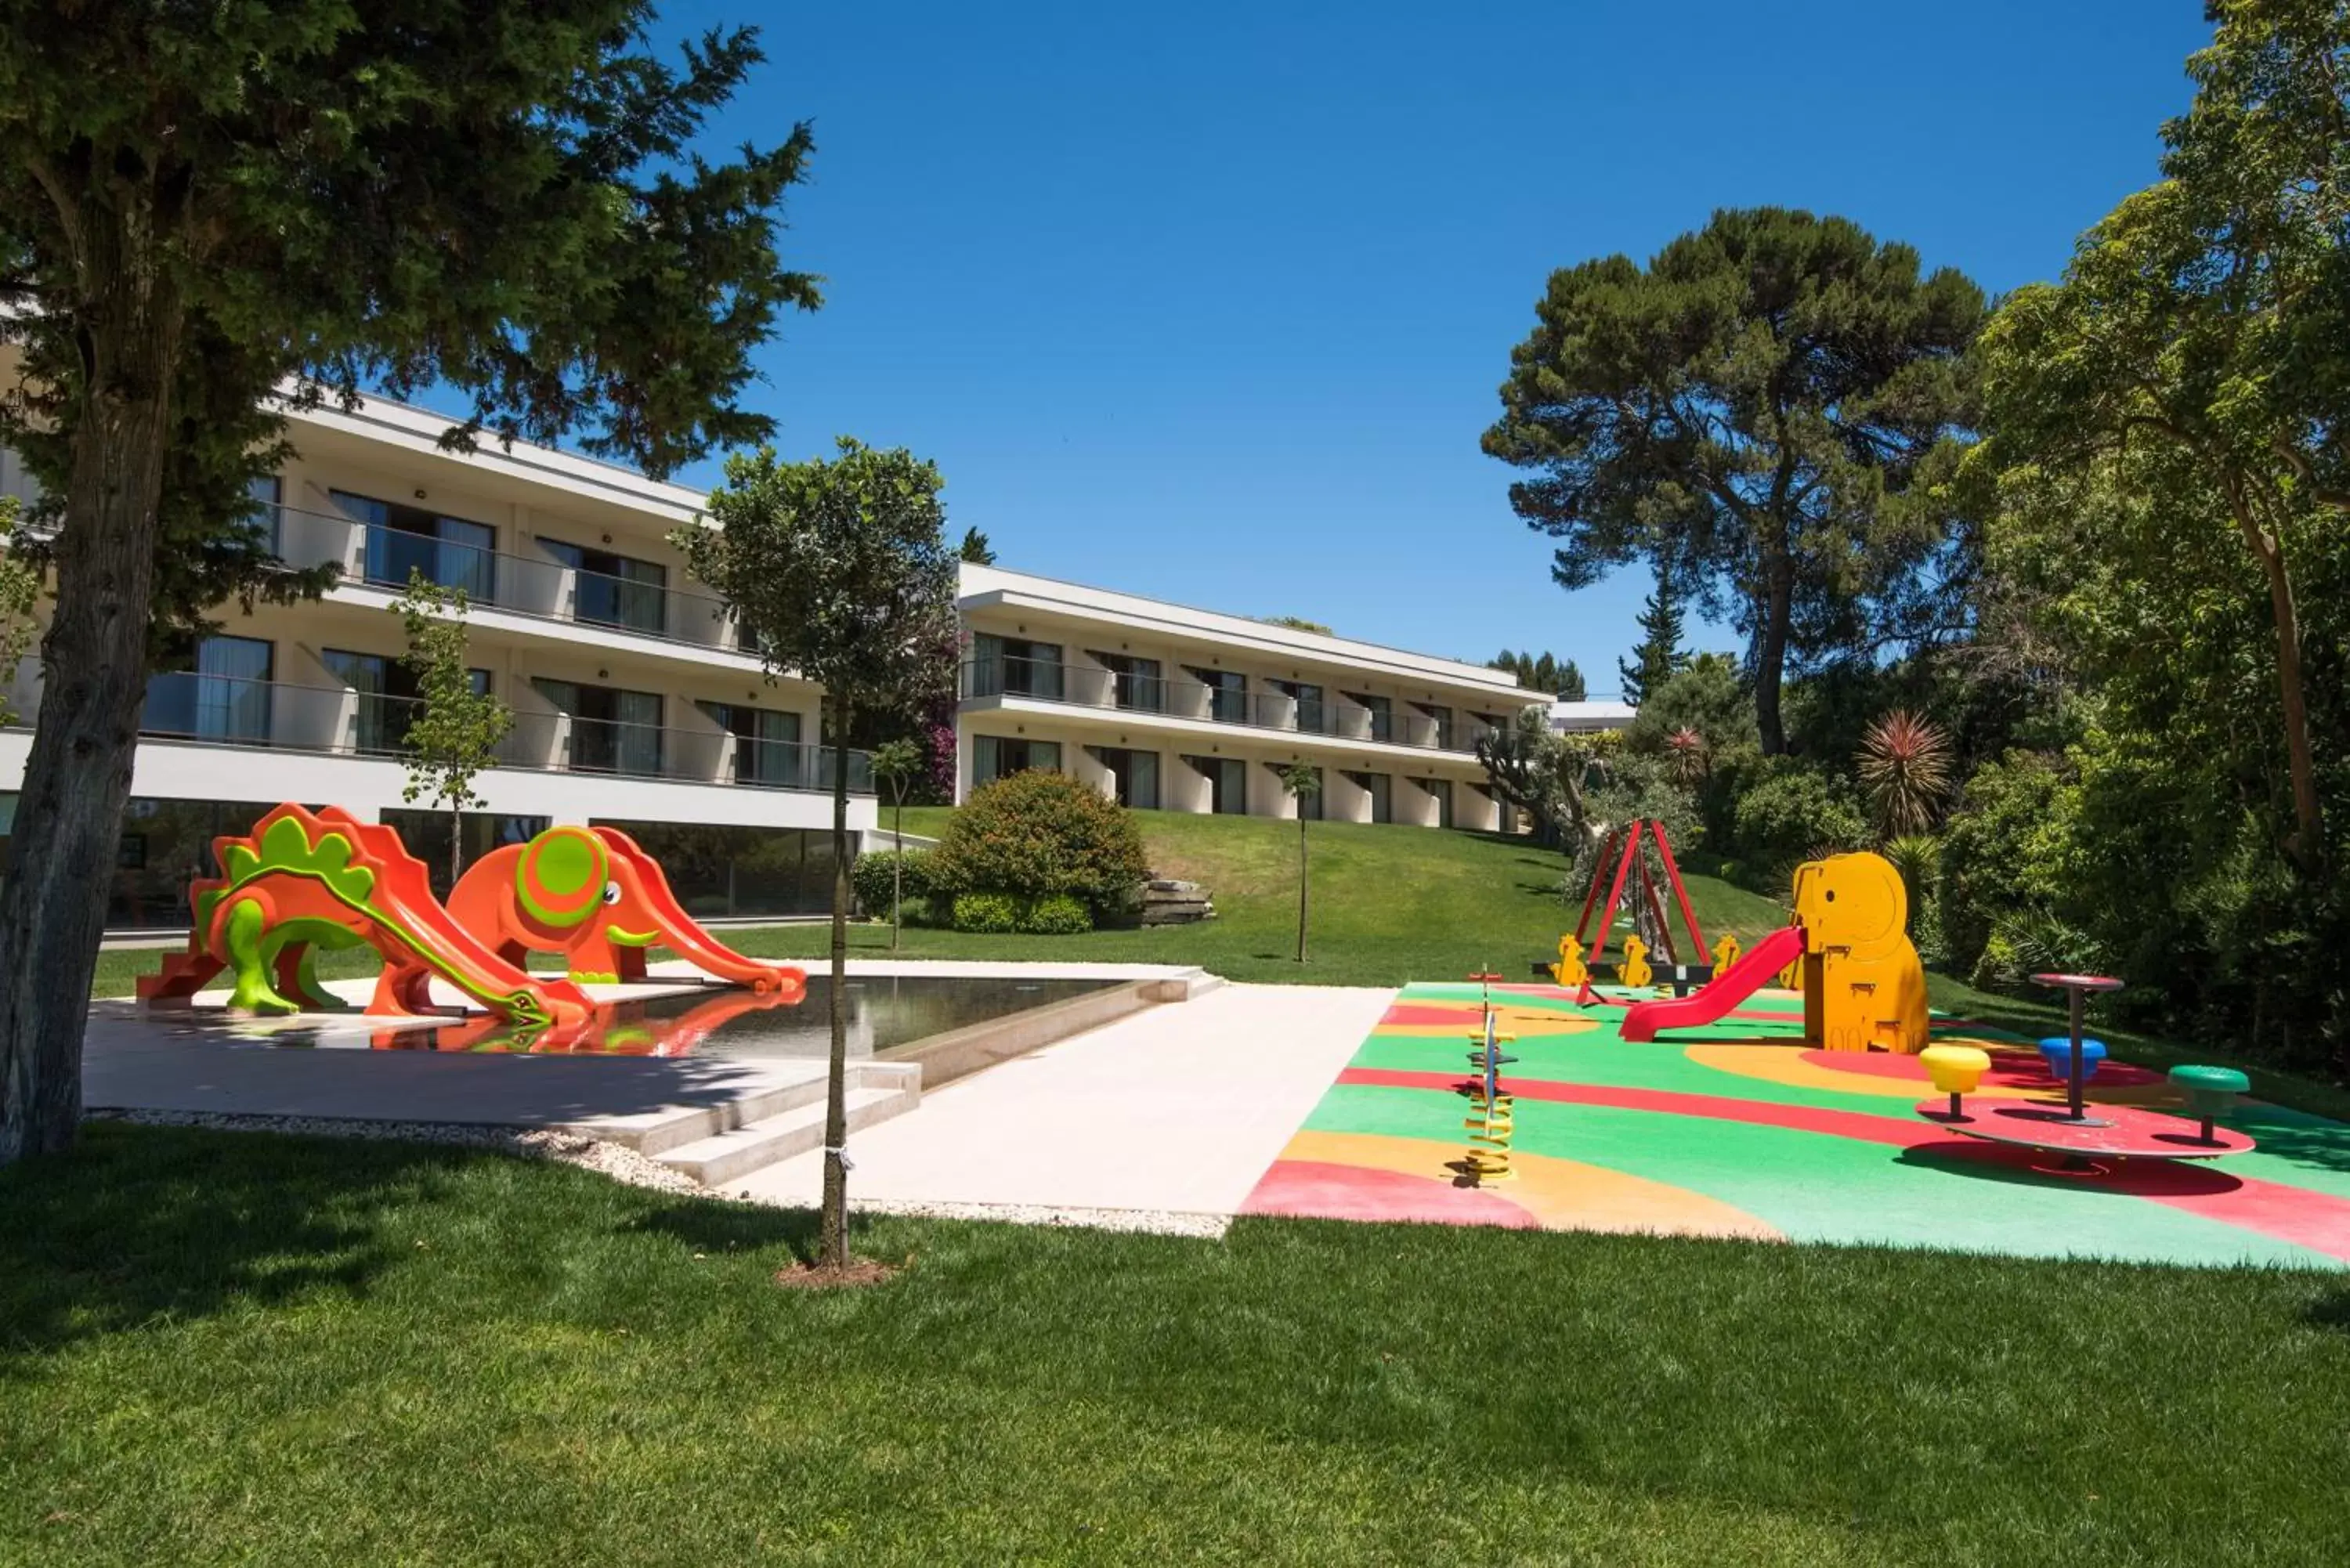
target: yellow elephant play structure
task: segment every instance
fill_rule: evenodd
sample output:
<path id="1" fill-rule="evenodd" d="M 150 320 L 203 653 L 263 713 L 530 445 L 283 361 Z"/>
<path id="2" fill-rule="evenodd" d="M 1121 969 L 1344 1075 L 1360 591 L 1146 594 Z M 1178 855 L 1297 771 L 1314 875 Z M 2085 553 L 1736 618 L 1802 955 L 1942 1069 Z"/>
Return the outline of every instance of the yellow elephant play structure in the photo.
<path id="1" fill-rule="evenodd" d="M 1907 892 L 1893 865 L 1876 854 L 1856 853 L 1804 863 L 1794 878 L 1794 924 L 1758 941 L 1744 956 L 1690 997 L 1643 1003 L 1628 1010 L 1621 1032 L 1627 1042 L 1652 1041 L 1659 1031 L 1716 1022 L 1785 969 L 1804 995 L 1805 1044 L 1817 1048 L 1916 1054 L 1928 1044 L 1928 1008 L 1923 968 L 1907 933 Z"/>
<path id="2" fill-rule="evenodd" d="M 1806 863 L 1796 869 L 1793 907 L 1806 940 L 1801 973 L 1807 1037 L 1826 1049 L 1917 1054 L 1928 1044 L 1929 1013 L 1923 967 L 1907 931 L 1908 898 L 1899 872 L 1881 856 L 1856 852 Z"/>

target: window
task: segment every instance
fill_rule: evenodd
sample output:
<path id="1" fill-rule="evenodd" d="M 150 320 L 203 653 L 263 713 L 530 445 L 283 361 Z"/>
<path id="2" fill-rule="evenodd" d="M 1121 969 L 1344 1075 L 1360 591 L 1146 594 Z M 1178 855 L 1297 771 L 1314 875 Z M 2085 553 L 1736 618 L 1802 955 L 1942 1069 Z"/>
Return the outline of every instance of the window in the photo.
<path id="1" fill-rule="evenodd" d="M 1218 815 L 1248 815 L 1246 763 L 1240 759 L 1194 755 L 1185 755 L 1182 760 L 1208 780 L 1210 787 L 1210 812 Z"/>
<path id="2" fill-rule="evenodd" d="M 1249 720 L 1246 676 L 1238 672 L 1189 666 L 1189 672 L 1209 688 L 1209 717 L 1219 722 L 1245 724 Z"/>
<path id="3" fill-rule="evenodd" d="M 1061 748 L 1057 742 L 1034 741 L 1015 738 L 982 735 L 974 737 L 973 787 L 1024 771 L 1059 771 Z"/>
<path id="4" fill-rule="evenodd" d="M 1392 779 L 1385 774 L 1350 773 L 1347 777 L 1368 794 L 1370 804 L 1369 821 L 1376 824 L 1392 823 Z"/>
<path id="5" fill-rule="evenodd" d="M 372 754 L 394 753 L 403 749 L 421 696 L 416 674 L 397 658 L 328 648 L 320 650 L 320 659 L 329 671 L 359 696 L 351 742 L 352 750 Z M 488 693 L 492 676 L 486 669 L 468 670 L 469 681 L 475 695 Z"/>
<path id="6" fill-rule="evenodd" d="M 1385 696 L 1348 692 L 1346 696 L 1367 711 L 1369 718 L 1368 737 L 1375 740 L 1385 741 L 1393 739 L 1394 732 L 1391 701 Z"/>
<path id="7" fill-rule="evenodd" d="M 339 491 L 330 491 L 330 497 L 341 511 L 366 527 L 365 577 L 370 584 L 403 589 L 414 573 L 421 573 L 426 580 L 464 592 L 473 602 L 495 603 L 495 532 L 490 526 L 401 504 L 388 503 Z"/>
<path id="8" fill-rule="evenodd" d="M 571 719 L 569 765 L 576 770 L 650 776 L 661 774 L 663 763 L 662 698 L 658 694 L 567 681 L 541 679 L 533 680 L 534 689 Z"/>
<path id="9" fill-rule="evenodd" d="M 1111 700 L 1118 708 L 1144 711 L 1159 712 L 1165 710 L 1165 686 L 1159 660 L 1118 653 L 1091 650 L 1091 656 L 1111 672 Z"/>
<path id="10" fill-rule="evenodd" d="M 1107 768 L 1113 778 L 1113 793 L 1119 805 L 1137 809 L 1158 809 L 1159 803 L 1159 756 L 1157 753 L 1120 748 L 1089 747 L 1087 751 Z"/>
<path id="11" fill-rule="evenodd" d="M 974 637 L 973 696 L 1018 695 L 1054 701 L 1063 700 L 1062 645 L 981 632 Z"/>
<path id="12" fill-rule="evenodd" d="M 398 831 L 408 852 L 424 863 L 434 896 L 446 899 L 450 890 L 448 879 L 452 847 L 452 814 L 445 809 L 384 808 L 379 819 Z M 460 858 L 466 868 L 497 848 L 523 845 L 553 824 L 547 816 L 495 815 L 463 812 L 456 822 Z"/>
<path id="13" fill-rule="evenodd" d="M 149 680 L 142 731 L 152 734 L 233 743 L 266 744 L 270 739 L 271 688 L 274 646 L 267 640 L 215 635 L 196 644 L 191 670 L 155 675 Z"/>
<path id="14" fill-rule="evenodd" d="M 1269 685 L 1293 699 L 1296 706 L 1295 728 L 1308 732 L 1327 732 L 1330 728 L 1324 691 L 1318 684 L 1274 680 L 1267 681 Z"/>
<path id="15" fill-rule="evenodd" d="M 282 531 L 279 509 L 282 499 L 282 482 L 277 475 L 266 475 L 251 481 L 248 485 L 248 496 L 257 508 L 252 519 L 264 532 L 273 555 L 282 556 L 281 538 Z"/>
<path id="16" fill-rule="evenodd" d="M 215 837 L 249 833 L 255 823 L 275 807 L 270 804 L 134 797 L 127 804 L 113 866 L 101 873 L 109 881 L 106 925 L 114 930 L 186 927 L 190 920 L 192 883 L 220 875 L 212 849 Z"/>
<path id="17" fill-rule="evenodd" d="M 541 537 L 540 545 L 548 555 L 576 574 L 574 618 L 579 621 L 627 628 L 657 636 L 665 635 L 666 568 L 659 564 Z"/>
<path id="18" fill-rule="evenodd" d="M 818 787 L 807 752 L 800 744 L 803 721 L 798 713 L 766 710 L 744 704 L 704 703 L 702 709 L 735 739 L 733 777 L 737 783 L 786 788 Z"/>

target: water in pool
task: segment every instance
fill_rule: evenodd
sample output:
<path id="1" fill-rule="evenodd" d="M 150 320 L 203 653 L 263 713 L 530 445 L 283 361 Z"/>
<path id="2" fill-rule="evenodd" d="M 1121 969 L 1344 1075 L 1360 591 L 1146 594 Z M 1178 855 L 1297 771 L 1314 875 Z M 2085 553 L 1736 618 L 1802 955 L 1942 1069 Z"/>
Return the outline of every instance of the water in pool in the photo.
<path id="1" fill-rule="evenodd" d="M 823 1057 L 829 1046 L 829 976 L 812 972 L 804 1001 L 787 1006 L 736 987 L 710 986 L 694 992 L 609 1005 L 580 1037 L 560 1041 L 482 1015 L 443 1023 L 342 1017 L 328 1022 L 312 1017 L 272 1026 L 234 1025 L 239 1033 L 265 1033 L 272 1044 L 300 1046 L 508 1053 L 678 1056 L 691 1054 L 734 1058 Z M 862 1058 L 955 1029 L 1103 989 L 1106 981 L 931 976 L 851 976 L 847 984 L 849 1055 Z"/>

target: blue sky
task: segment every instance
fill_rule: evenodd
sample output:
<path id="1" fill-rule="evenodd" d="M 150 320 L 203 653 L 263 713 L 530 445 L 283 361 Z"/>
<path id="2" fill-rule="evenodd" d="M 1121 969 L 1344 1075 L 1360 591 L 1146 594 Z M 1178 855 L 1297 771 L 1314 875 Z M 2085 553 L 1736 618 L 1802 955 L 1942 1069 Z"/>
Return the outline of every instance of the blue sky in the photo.
<path id="1" fill-rule="evenodd" d="M 1642 258 L 1721 206 L 1777 203 L 1845 214 L 2000 291 L 2059 271 L 2078 232 L 2154 176 L 2159 121 L 2187 104 L 2183 58 L 2207 37 L 2199 0 L 1980 0 L 1964 6 L 1804 0 L 1430 5 L 833 5 L 767 14 L 767 68 L 718 129 L 726 140 L 774 140 L 806 117 L 818 139 L 814 182 L 791 200 L 790 261 L 827 276 L 826 308 L 788 321 L 752 399 L 779 420 L 786 453 L 816 454 L 838 433 L 912 449 L 941 464 L 952 524 L 984 529 L 1007 566 L 1245 614 L 1300 614 L 1370 640 L 1482 659 L 1506 644 L 1571 654 L 1606 695 L 1647 582 L 1638 571 L 1571 597 L 1548 581 L 1550 547 L 1508 509 L 1509 470 L 1478 452 L 1502 377 L 1551 269 L 1616 251 Z M 754 7 L 691 5 L 664 11 L 677 30 L 755 16 Z"/>

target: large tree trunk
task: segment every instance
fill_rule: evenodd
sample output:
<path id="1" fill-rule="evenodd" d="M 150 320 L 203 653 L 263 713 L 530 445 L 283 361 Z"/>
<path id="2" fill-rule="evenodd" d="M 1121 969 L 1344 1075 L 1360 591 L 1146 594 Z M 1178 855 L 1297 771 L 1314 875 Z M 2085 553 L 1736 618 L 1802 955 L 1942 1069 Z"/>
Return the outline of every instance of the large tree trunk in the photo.
<path id="1" fill-rule="evenodd" d="M 135 268 L 122 232 L 94 224 L 84 272 L 109 287 L 84 313 L 81 404 L 72 435 L 63 526 L 57 542 L 55 613 L 42 647 L 43 694 L 12 831 L 10 862 L 0 896 L 0 1163 L 70 1147 L 81 1110 L 81 1051 L 91 983 L 131 775 L 146 680 L 151 588 L 181 324 L 177 295 L 167 280 Z"/>
<path id="2" fill-rule="evenodd" d="M 1761 747 L 1765 755 L 1783 754 L 1786 750 L 1781 702 L 1783 670 L 1790 634 L 1793 568 L 1783 545 L 1765 551 L 1761 565 L 1763 581 L 1754 659 L 1755 701 Z"/>
<path id="3" fill-rule="evenodd" d="M 836 866 L 831 921 L 829 1007 L 830 1035 L 818 1267 L 840 1269 L 847 1263 L 846 1206 L 846 1079 L 847 1018 L 846 991 L 847 915 L 852 893 L 847 828 L 847 703 L 829 692 L 825 700 L 832 725 L 833 782 L 833 846 Z"/>
<path id="4" fill-rule="evenodd" d="M 2231 509 L 2248 546 L 2262 567 L 2269 587 L 2276 639 L 2281 704 L 2296 826 L 2294 840 L 2289 846 L 2293 857 L 2305 868 L 2320 866 L 2325 859 L 2325 846 L 2304 691 L 2297 607 L 2280 535 L 2264 527 L 2239 488 L 2230 487 Z"/>

